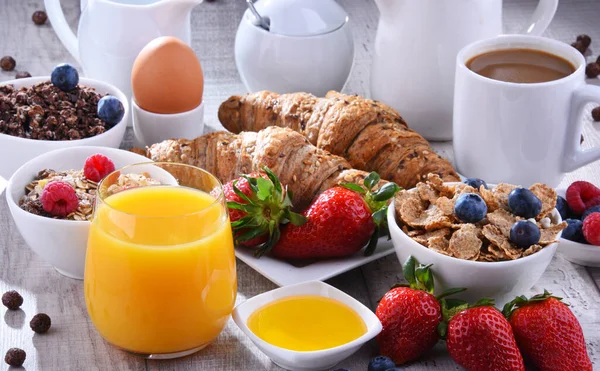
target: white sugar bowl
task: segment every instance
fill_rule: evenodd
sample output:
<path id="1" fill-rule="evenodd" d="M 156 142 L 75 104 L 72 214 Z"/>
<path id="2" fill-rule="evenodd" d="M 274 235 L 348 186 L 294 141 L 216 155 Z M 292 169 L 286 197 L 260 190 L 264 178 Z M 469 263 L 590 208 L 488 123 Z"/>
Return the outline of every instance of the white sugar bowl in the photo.
<path id="1" fill-rule="evenodd" d="M 333 0 L 259 0 L 254 5 L 260 16 L 268 19 L 268 27 L 262 27 L 249 9 L 245 12 L 237 31 L 235 42 L 235 58 L 238 71 L 246 89 L 250 92 L 265 90 L 281 93 L 306 92 L 322 97 L 330 90 L 341 91 L 350 73 L 354 57 L 354 45 L 348 16 L 342 7 Z"/>

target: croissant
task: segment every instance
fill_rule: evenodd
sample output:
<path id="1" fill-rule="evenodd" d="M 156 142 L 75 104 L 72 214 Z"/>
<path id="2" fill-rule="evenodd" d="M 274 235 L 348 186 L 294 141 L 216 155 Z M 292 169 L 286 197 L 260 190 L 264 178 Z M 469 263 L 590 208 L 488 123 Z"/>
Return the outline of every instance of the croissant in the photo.
<path id="1" fill-rule="evenodd" d="M 324 98 L 319 98 L 307 93 L 280 94 L 263 91 L 243 96 L 233 96 L 221 104 L 218 114 L 219 119 L 225 128 L 235 133 L 243 131 L 258 131 L 269 126 L 287 127 L 304 135 L 314 145 L 333 154 L 346 158 L 354 168 L 369 171 L 377 171 L 382 178 L 392 181 L 405 188 L 412 188 L 430 173 L 438 174 L 444 181 L 460 181 L 459 177 L 450 163 L 434 152 L 427 141 L 417 133 L 411 130 L 395 110 L 384 104 L 357 96 L 351 96 L 332 91 Z"/>
<path id="2" fill-rule="evenodd" d="M 368 173 L 353 169 L 345 159 L 331 154 L 310 144 L 304 136 L 290 129 L 275 127 L 270 127 L 258 132 L 243 132 L 238 135 L 225 131 L 206 134 L 193 140 L 177 139 L 166 140 L 153 145 L 145 150 L 136 149 L 132 151 L 145 155 L 154 161 L 184 163 L 202 168 L 214 175 L 222 182 L 227 182 L 243 174 L 259 170 L 264 165 L 271 169 L 293 194 L 293 202 L 295 206 L 301 208 L 308 205 L 318 194 L 340 183 L 356 183 L 361 184 Z"/>

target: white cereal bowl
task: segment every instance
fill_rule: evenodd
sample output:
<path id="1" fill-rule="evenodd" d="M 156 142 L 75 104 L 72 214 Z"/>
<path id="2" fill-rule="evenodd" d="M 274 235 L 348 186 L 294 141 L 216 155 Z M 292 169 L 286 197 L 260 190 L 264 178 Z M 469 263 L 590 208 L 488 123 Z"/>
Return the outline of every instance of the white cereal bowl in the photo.
<path id="1" fill-rule="evenodd" d="M 501 306 L 518 296 L 526 293 L 540 278 L 550 263 L 557 250 L 558 243 L 554 243 L 545 247 L 540 251 L 529 256 L 510 261 L 494 262 L 483 262 L 464 260 L 444 255 L 429 249 L 415 241 L 405 234 L 396 222 L 394 203 L 391 203 L 388 209 L 387 218 L 392 241 L 398 258 L 402 264 L 411 255 L 422 264 L 433 264 L 432 269 L 435 282 L 435 292 L 438 294 L 449 288 L 468 288 L 465 292 L 452 296 L 472 302 L 485 297 L 495 299 L 497 306 Z M 554 222 L 562 222 L 559 215 Z"/>
<path id="2" fill-rule="evenodd" d="M 203 134 L 204 124 L 204 101 L 197 107 L 189 111 L 175 114 L 159 114 L 147 111 L 139 107 L 133 98 L 131 102 L 133 116 L 133 125 L 135 137 L 142 145 L 147 146 L 169 139 L 194 139 Z"/>
<path id="3" fill-rule="evenodd" d="M 580 265 L 594 267 L 600 267 L 600 246 L 598 246 L 571 241 L 561 237 L 559 243 L 558 252 L 562 254 L 566 259 L 573 263 Z M 557 194 L 565 198 L 566 189 L 557 189 Z"/>
<path id="4" fill-rule="evenodd" d="M 328 284 L 318 281 L 310 281 L 302 283 L 283 287 L 256 296 L 237 306 L 233 312 L 233 319 L 237 326 L 251 339 L 253 343 L 275 363 L 281 367 L 290 370 L 322 370 L 331 369 L 337 364 L 357 351 L 363 344 L 372 339 L 383 329 L 379 320 L 371 310 L 350 296 Z M 362 318 L 367 327 L 367 332 L 359 338 L 338 347 L 317 351 L 294 351 L 278 347 L 270 344 L 261 339 L 250 330 L 247 325 L 248 318 L 254 311 L 271 302 L 286 297 L 299 295 L 316 295 L 336 300 L 350 307 Z"/>
<path id="5" fill-rule="evenodd" d="M 58 272 L 66 276 L 77 279 L 83 279 L 88 234 L 90 222 L 86 221 L 60 220 L 36 215 L 23 210 L 19 206 L 19 200 L 24 194 L 25 186 L 34 179 L 39 171 L 48 168 L 59 171 L 82 168 L 86 158 L 93 154 L 100 153 L 110 158 L 118 169 L 128 165 L 144 162 L 149 162 L 150 160 L 135 153 L 113 148 L 85 146 L 60 149 L 46 153 L 27 162 L 16 171 L 9 181 L 6 190 L 6 198 L 14 221 L 21 235 L 30 248 L 46 261 L 53 265 Z"/>
<path id="6" fill-rule="evenodd" d="M 21 138 L 4 134 L 0 134 L 0 158 L 4 159 L 0 164 L 0 177 L 7 179 L 22 165 L 27 161 L 37 156 L 50 151 L 67 147 L 84 146 L 93 146 L 119 148 L 124 135 L 129 119 L 129 105 L 126 96 L 117 88 L 109 84 L 96 80 L 81 77 L 78 84 L 93 88 L 100 94 L 108 94 L 116 97 L 122 102 L 125 112 L 123 119 L 113 127 L 105 132 L 93 137 L 76 140 L 64 140 L 60 141 L 38 140 Z M 3 82 L 0 85 L 6 85 L 11 84 L 16 88 L 27 87 L 50 80 L 50 76 L 43 76 L 41 77 L 35 77 L 19 79 Z"/>

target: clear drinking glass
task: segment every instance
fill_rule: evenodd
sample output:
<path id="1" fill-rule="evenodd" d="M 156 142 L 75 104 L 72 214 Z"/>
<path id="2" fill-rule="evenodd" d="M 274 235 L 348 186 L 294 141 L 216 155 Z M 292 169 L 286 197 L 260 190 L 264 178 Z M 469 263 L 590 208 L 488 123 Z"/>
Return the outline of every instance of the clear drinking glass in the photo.
<path id="1" fill-rule="evenodd" d="M 125 350 L 150 358 L 172 358 L 187 355 L 200 350 L 214 340 L 222 330 L 231 314 L 235 303 L 237 287 L 233 240 L 221 183 L 212 174 L 193 166 L 169 163 L 148 163 L 129 166 L 112 173 L 99 183 L 94 215 L 89 234 L 84 281 L 86 305 L 89 315 L 99 333 L 110 343 Z"/>

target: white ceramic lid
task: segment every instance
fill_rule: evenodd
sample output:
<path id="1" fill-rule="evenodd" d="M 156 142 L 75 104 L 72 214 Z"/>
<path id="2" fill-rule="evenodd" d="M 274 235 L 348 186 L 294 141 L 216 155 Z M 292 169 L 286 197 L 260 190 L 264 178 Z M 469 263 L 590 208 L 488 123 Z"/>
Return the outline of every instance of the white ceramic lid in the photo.
<path id="1" fill-rule="evenodd" d="M 254 4 L 259 14 L 264 17 L 268 17 L 270 21 L 270 32 L 277 34 L 289 36 L 309 36 L 322 34 L 334 31 L 342 26 L 347 20 L 347 14 L 341 6 L 333 0 L 259 0 Z"/>

